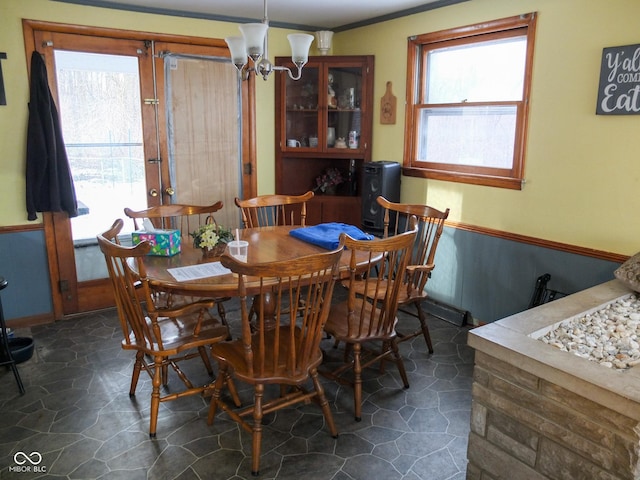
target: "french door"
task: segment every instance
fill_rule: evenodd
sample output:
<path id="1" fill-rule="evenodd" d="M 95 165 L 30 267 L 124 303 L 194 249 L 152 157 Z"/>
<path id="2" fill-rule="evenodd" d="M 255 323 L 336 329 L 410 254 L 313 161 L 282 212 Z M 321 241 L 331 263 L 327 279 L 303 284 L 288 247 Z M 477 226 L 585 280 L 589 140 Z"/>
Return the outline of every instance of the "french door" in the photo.
<path id="1" fill-rule="evenodd" d="M 233 206 L 227 199 L 237 195 L 255 195 L 254 159 L 252 99 L 253 82 L 237 82 L 233 66 L 222 60 L 229 54 L 219 41 L 178 37 L 144 38 L 138 33 L 47 24 L 26 21 L 25 36 L 29 54 L 29 37 L 33 38 L 33 48 L 43 55 L 47 66 L 50 86 L 60 113 L 62 127 L 79 205 L 79 216 L 70 220 L 65 213 L 43 213 L 49 260 L 55 318 L 111 306 L 113 298 L 103 258 L 96 244 L 95 235 L 106 230 L 116 218 L 123 218 L 123 207 L 138 209 L 166 203 L 213 203 L 225 197 L 226 212 Z M 215 100 L 220 89 L 226 98 L 236 95 L 237 113 L 220 119 L 221 124 L 204 131 L 200 125 L 203 113 L 216 109 Z M 202 137 L 206 137 L 210 146 L 216 144 L 216 136 L 222 131 L 227 131 L 224 143 L 236 144 L 225 156 L 199 154 L 196 160 L 183 152 L 203 152 Z M 203 172 L 233 170 L 231 191 L 211 183 L 201 184 Z M 214 101 L 202 107 L 201 98 L 192 99 L 194 81 L 199 95 L 207 95 Z M 128 241 L 133 224 L 125 218 L 124 242 Z M 184 57 L 191 63 L 207 62 L 191 68 L 196 74 L 188 75 Z M 193 109 L 176 108 L 185 103 L 201 107 Z M 208 74 L 203 77 L 198 75 L 203 64 Z"/>

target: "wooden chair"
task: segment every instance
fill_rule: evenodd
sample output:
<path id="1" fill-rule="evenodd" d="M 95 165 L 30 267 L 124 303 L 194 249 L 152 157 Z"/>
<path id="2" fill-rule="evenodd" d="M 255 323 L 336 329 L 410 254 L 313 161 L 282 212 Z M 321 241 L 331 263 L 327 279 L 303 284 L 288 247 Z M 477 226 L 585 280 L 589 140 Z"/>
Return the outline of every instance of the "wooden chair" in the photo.
<path id="1" fill-rule="evenodd" d="M 251 228 L 278 225 L 294 225 L 305 226 L 306 218 L 306 202 L 315 196 L 313 191 L 309 191 L 304 194 L 298 196 L 282 195 L 265 195 L 243 200 L 236 198 L 235 203 L 240 208 L 243 222 L 244 228 Z M 251 308 L 250 315 L 251 320 L 257 307 L 255 301 Z M 266 294 L 266 299 L 269 300 L 269 294 Z"/>
<path id="2" fill-rule="evenodd" d="M 419 328 L 409 333 L 398 332 L 398 342 L 409 340 L 421 335 L 424 337 L 429 353 L 433 353 L 433 348 L 424 312 L 421 303 L 428 297 L 425 288 L 435 266 L 434 260 L 438 244 L 444 228 L 444 223 L 448 216 L 449 208 L 443 212 L 429 206 L 396 203 L 388 201 L 385 197 L 379 196 L 376 201 L 385 209 L 384 218 L 384 238 L 397 235 L 406 231 L 409 217 L 414 216 L 418 219 L 418 231 L 414 247 L 403 280 L 403 284 L 398 297 L 399 308 L 414 304 L 418 314 L 403 310 L 419 320 Z"/>
<path id="3" fill-rule="evenodd" d="M 140 373 L 142 369 L 150 375 L 152 382 L 149 436 L 155 438 L 160 403 L 204 392 L 206 386 L 194 386 L 179 367 L 178 362 L 196 357 L 200 357 L 209 374 L 214 375 L 206 348 L 226 339 L 229 335 L 228 328 L 205 312 L 213 306 L 213 301 L 200 301 L 174 308 L 155 308 L 141 258 L 148 253 L 151 247 L 148 242 L 143 242 L 134 247 L 121 246 L 117 242 L 117 236 L 123 227 L 123 220 L 117 219 L 109 230 L 97 236 L 98 244 L 105 257 L 114 293 L 123 335 L 122 349 L 136 351 L 129 395 L 134 397 Z M 186 386 L 182 391 L 161 395 L 160 386 L 168 384 L 168 369 L 170 365 Z M 138 262 L 140 278 L 134 277 L 127 263 L 131 259 Z M 239 400 L 231 384 L 231 389 L 239 406 Z M 146 303 L 146 314 L 141 303 Z"/>
<path id="4" fill-rule="evenodd" d="M 328 358 L 320 373 L 324 376 L 354 389 L 354 413 L 356 421 L 361 421 L 362 387 L 362 370 L 375 363 L 392 357 L 398 369 L 405 388 L 409 386 L 404 364 L 397 347 L 395 327 L 397 322 L 398 297 L 402 284 L 402 275 L 397 273 L 405 271 L 417 233 L 416 220 L 413 219 L 407 232 L 384 239 L 358 241 L 347 236 L 345 246 L 351 253 L 349 271 L 349 279 L 343 284 L 348 288 L 347 299 L 339 303 L 332 305 L 324 331 L 334 338 L 336 342 L 345 344 L 344 358 L 342 362 L 336 362 Z M 366 252 L 369 257 L 369 263 L 364 269 L 356 268 L 356 252 Z M 376 351 L 369 346 L 380 343 L 380 348 Z M 368 297 L 359 294 L 364 290 L 368 292 Z M 363 348 L 363 344 L 368 344 L 367 349 Z M 352 370 L 351 376 L 346 374 Z"/>
<path id="5" fill-rule="evenodd" d="M 160 205 L 137 211 L 127 208 L 123 209 L 126 216 L 133 219 L 135 229 L 142 229 L 142 219 L 149 218 L 157 228 L 172 229 L 178 229 L 181 233 L 181 237 L 183 241 L 190 241 L 189 233 L 195 231 L 202 225 L 208 221 L 206 220 L 223 207 L 223 203 L 219 201 L 211 205 L 204 206 L 177 204 Z"/>
<path id="6" fill-rule="evenodd" d="M 304 194 L 296 196 L 288 195 L 265 195 L 243 200 L 236 198 L 235 203 L 241 209 L 242 219 L 245 228 L 250 228 L 277 225 L 296 225 L 305 226 L 306 218 L 306 202 L 310 200 L 314 195 L 313 191 L 309 191 Z"/>
<path id="7" fill-rule="evenodd" d="M 219 201 L 211 205 L 205 206 L 178 204 L 159 205 L 135 212 L 129 208 L 124 209 L 125 215 L 132 219 L 136 230 L 142 228 L 142 219 L 149 218 L 156 228 L 175 229 L 180 230 L 182 243 L 194 241 L 189 235 L 211 219 L 216 220 L 212 215 L 223 207 L 223 203 Z M 176 296 L 167 291 L 162 295 L 154 295 L 155 301 L 159 302 L 161 297 L 168 308 L 177 304 L 195 302 L 198 298 L 190 297 Z M 230 300 L 230 297 L 214 298 L 218 313 L 223 324 L 227 325 L 226 314 L 223 302 Z"/>
<path id="8" fill-rule="evenodd" d="M 212 424 L 218 407 L 225 411 L 245 430 L 252 434 L 252 474 L 258 475 L 263 431 L 262 420 L 264 415 L 300 402 L 316 401 L 320 405 L 331 435 L 337 438 L 337 432 L 324 390 L 319 381 L 317 369 L 322 360 L 322 353 L 319 346 L 323 336 L 323 327 L 328 314 L 338 265 L 342 251 L 342 243 L 336 250 L 299 258 L 295 262 L 285 261 L 260 264 L 246 264 L 224 254 L 221 259 L 222 264 L 238 275 L 238 289 L 240 293 L 242 325 L 242 338 L 229 342 L 216 344 L 212 348 L 212 356 L 219 363 L 220 371 L 214 386 L 207 423 Z M 230 376 L 254 387 L 254 403 L 240 411 L 235 411 L 221 399 L 221 391 Z M 253 298 L 266 299 L 265 293 L 270 293 L 275 306 L 275 323 L 262 313 L 258 313 L 255 329 L 250 323 L 248 302 Z M 272 399 L 265 391 L 265 387 L 269 385 L 280 385 Z M 302 304 L 306 307 L 299 311 L 288 308 L 288 304 Z M 303 386 L 310 380 L 312 385 L 308 390 Z M 256 288 L 250 288 L 247 283 L 260 285 Z M 264 312 L 266 308 L 257 308 L 258 312 Z M 253 416 L 252 421 L 244 417 Z"/>

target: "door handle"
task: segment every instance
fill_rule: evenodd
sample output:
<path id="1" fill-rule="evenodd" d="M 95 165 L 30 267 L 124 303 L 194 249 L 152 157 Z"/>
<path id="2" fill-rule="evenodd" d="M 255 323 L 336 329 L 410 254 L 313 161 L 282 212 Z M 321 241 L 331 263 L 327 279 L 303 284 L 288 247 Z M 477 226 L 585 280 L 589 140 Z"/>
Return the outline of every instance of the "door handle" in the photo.
<path id="1" fill-rule="evenodd" d="M 165 193 L 170 196 L 173 196 L 175 194 L 175 190 L 171 187 L 167 187 L 165 190 Z"/>
<path id="2" fill-rule="evenodd" d="M 157 189 L 153 188 L 149 190 L 148 194 L 152 197 L 157 197 L 158 195 L 158 193 Z"/>

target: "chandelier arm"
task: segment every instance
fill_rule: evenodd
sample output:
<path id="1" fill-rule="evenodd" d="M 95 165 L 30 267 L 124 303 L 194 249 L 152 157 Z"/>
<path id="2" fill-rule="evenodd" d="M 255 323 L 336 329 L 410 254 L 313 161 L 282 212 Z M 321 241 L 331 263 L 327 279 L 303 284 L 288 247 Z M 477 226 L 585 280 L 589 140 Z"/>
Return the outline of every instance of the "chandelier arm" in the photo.
<path id="1" fill-rule="evenodd" d="M 282 71 L 287 73 L 292 80 L 298 80 L 301 78 L 302 70 L 303 65 L 296 65 L 297 71 L 297 75 L 294 75 L 291 69 L 287 67 L 283 66 L 274 66 L 273 65 L 272 70 Z"/>
<path id="2" fill-rule="evenodd" d="M 247 79 L 251 71 L 267 80 L 273 70 L 286 71 L 292 80 L 300 80 L 302 73 L 302 68 L 307 62 L 309 48 L 313 37 L 307 34 L 291 34 L 287 36 L 292 50 L 292 60 L 297 69 L 297 75 L 288 67 L 274 66 L 268 58 L 268 36 L 269 24 L 267 10 L 267 0 L 264 0 L 264 16 L 261 24 L 251 23 L 239 26 L 243 37 L 227 37 L 225 40 L 232 54 L 232 62 L 240 73 L 242 80 Z M 262 46 L 258 43 L 262 39 Z M 250 67 L 247 62 L 253 63 Z"/>

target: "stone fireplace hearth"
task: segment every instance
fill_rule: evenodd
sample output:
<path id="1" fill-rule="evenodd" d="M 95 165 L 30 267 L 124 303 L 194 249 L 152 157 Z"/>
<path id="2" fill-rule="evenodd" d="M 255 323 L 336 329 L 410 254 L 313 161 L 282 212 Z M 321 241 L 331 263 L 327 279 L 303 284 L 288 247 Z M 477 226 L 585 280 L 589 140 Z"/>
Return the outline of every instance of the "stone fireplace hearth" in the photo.
<path id="1" fill-rule="evenodd" d="M 468 446 L 467 480 L 491 480 L 600 479 L 605 480 L 640 479 L 640 365 L 623 371 L 611 369 L 546 344 L 536 338 L 540 332 L 563 320 L 600 307 L 632 292 L 620 282 L 615 280 L 469 331 L 468 344 L 476 350 L 470 435 Z"/>

